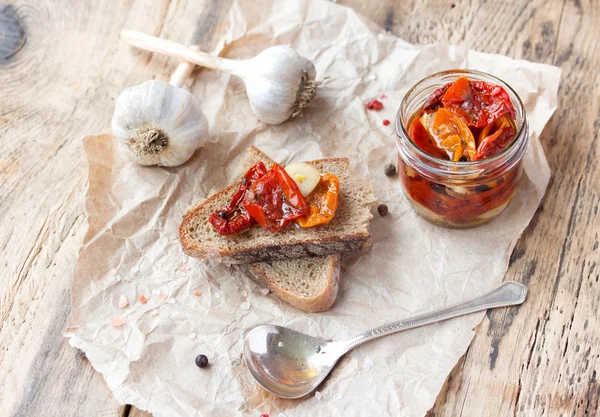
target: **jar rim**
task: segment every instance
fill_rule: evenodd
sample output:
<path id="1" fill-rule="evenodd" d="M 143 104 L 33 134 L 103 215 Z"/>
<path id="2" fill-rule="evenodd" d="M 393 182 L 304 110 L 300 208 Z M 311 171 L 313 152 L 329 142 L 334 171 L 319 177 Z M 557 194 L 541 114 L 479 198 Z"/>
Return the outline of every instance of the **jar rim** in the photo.
<path id="1" fill-rule="evenodd" d="M 400 145 L 399 140 L 403 137 L 408 138 L 407 142 L 410 146 L 411 150 L 417 153 L 422 158 L 429 162 L 439 165 L 450 170 L 459 167 L 463 167 L 471 169 L 482 168 L 508 158 L 518 150 L 517 144 L 523 141 L 523 133 L 526 131 L 528 122 L 524 105 L 516 91 L 507 83 L 498 77 L 482 71 L 467 69 L 454 69 L 434 73 L 422 79 L 410 88 L 403 98 L 396 114 L 395 127 L 395 131 L 397 138 L 397 147 L 400 152 Z M 509 95 L 513 96 L 523 115 L 523 120 L 515 137 L 510 145 L 494 156 L 477 161 L 456 162 L 437 158 L 424 151 L 414 143 L 407 130 L 401 120 L 401 112 L 407 98 L 426 82 L 434 78 L 446 75 L 461 74 L 472 74 L 488 78 L 497 83 L 508 91 Z"/>

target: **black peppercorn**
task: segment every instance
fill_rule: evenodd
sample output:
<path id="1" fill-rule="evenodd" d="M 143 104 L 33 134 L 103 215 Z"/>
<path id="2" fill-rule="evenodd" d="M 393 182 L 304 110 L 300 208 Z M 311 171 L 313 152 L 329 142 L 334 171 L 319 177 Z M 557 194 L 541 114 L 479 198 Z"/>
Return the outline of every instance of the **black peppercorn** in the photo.
<path id="1" fill-rule="evenodd" d="M 202 354 L 199 354 L 195 359 L 195 363 L 197 367 L 203 368 L 207 366 L 208 364 L 208 359 L 206 355 Z"/>
<path id="2" fill-rule="evenodd" d="M 386 204 L 380 204 L 377 209 L 381 217 L 386 216 L 388 212 L 388 208 Z"/>
<path id="3" fill-rule="evenodd" d="M 396 166 L 393 164 L 391 163 L 386 165 L 384 170 L 385 174 L 385 175 L 390 177 L 396 175 L 397 171 L 396 170 Z"/>

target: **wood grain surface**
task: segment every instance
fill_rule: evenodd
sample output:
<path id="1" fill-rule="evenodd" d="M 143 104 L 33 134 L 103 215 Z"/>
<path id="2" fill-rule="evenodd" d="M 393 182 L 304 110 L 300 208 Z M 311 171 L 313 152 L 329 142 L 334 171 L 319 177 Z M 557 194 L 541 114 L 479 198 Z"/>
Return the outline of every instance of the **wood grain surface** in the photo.
<path id="1" fill-rule="evenodd" d="M 62 335 L 70 309 L 70 287 L 73 269 L 86 227 L 83 205 L 87 170 L 81 140 L 84 135 L 109 131 L 114 98 L 126 87 L 151 78 L 167 78 L 177 63 L 164 57 L 133 50 L 118 41 L 119 30 L 126 27 L 211 49 L 222 31 L 229 0 L 134 0 L 122 1 L 14 0 L 0 6 L 0 416 L 148 416 L 135 408 L 119 405 L 83 355 L 69 347 Z M 382 0 L 378 2 L 353 0 L 341 1 L 407 41 L 415 43 L 444 42 L 465 44 L 475 49 L 560 66 L 563 70 L 558 110 L 541 136 L 553 175 L 541 207 L 515 249 L 507 277 L 530 285 L 530 296 L 524 306 L 490 312 L 479 326 L 473 343 L 452 372 L 428 417 L 513 416 L 598 416 L 600 351 L 599 290 L 600 248 L 600 166 L 598 162 L 600 127 L 600 6 L 599 0 L 505 0 Z"/>

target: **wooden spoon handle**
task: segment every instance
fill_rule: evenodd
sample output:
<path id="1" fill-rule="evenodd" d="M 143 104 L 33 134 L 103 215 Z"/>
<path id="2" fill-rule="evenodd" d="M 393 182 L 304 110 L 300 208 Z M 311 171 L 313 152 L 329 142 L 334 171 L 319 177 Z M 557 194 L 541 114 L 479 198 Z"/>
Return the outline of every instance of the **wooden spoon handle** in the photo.
<path id="1" fill-rule="evenodd" d="M 130 44 L 140 49 L 161 53 L 170 56 L 175 57 L 181 60 L 205 67 L 217 70 L 233 71 L 239 67 L 240 62 L 215 56 L 201 51 L 196 51 L 182 44 L 174 42 L 135 31 L 127 30 L 121 31 L 121 39 Z"/>

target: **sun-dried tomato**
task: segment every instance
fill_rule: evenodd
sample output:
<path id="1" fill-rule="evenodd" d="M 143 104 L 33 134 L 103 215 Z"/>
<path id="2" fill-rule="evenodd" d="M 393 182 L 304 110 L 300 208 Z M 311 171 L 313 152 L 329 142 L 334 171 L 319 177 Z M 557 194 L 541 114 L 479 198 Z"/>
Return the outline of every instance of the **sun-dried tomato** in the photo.
<path id="1" fill-rule="evenodd" d="M 513 120 L 515 117 L 515 110 L 509 95 L 504 88 L 498 85 L 480 81 L 471 81 L 470 83 L 473 89 L 476 91 L 485 107 L 483 108 L 476 127 L 483 127 L 498 120 L 508 114 Z"/>
<path id="2" fill-rule="evenodd" d="M 479 144 L 477 148 L 477 152 L 471 160 L 475 161 L 491 157 L 499 153 L 510 144 L 515 135 L 515 130 L 511 123 L 506 119 L 508 118 L 504 117 L 494 123 L 496 129 L 494 133 L 485 137 Z"/>
<path id="3" fill-rule="evenodd" d="M 459 161 L 463 158 L 470 159 L 475 155 L 476 151 L 475 140 L 471 131 L 463 119 L 445 108 L 440 108 L 433 114 L 427 115 L 430 119 L 433 115 L 433 122 L 431 126 L 430 131 L 437 143 L 438 147 L 446 151 L 450 159 L 455 162 Z"/>
<path id="4" fill-rule="evenodd" d="M 334 216 L 338 206 L 339 182 L 339 178 L 331 173 L 321 174 L 320 182 L 317 186 L 307 198 L 308 205 L 311 213 L 295 220 L 301 227 L 306 228 L 322 225 L 329 223 Z"/>
<path id="5" fill-rule="evenodd" d="M 232 198 L 231 202 L 223 208 L 217 210 L 210 215 L 209 221 L 220 235 L 228 235 L 240 232 L 249 228 L 254 224 L 254 221 L 247 211 L 241 205 L 242 201 L 246 192 L 256 181 L 268 172 L 263 162 L 259 162 L 248 170 L 241 180 L 239 188 Z"/>
<path id="6" fill-rule="evenodd" d="M 500 86 L 489 83 L 478 81 L 470 81 L 464 76 L 456 80 L 445 92 L 441 101 L 444 107 L 466 120 L 468 125 L 478 128 L 482 128 L 508 114 L 514 118 L 515 112 L 507 92 Z"/>
<path id="7" fill-rule="evenodd" d="M 441 103 L 442 98 L 446 92 L 453 83 L 449 83 L 435 90 L 432 94 L 426 101 L 424 105 L 423 110 L 427 113 L 434 112 L 442 106 L 442 101 Z"/>
<path id="8" fill-rule="evenodd" d="M 442 150 L 438 147 L 435 141 L 428 131 L 423 125 L 420 118 L 414 118 L 409 126 L 408 133 L 411 138 L 416 145 L 421 149 L 427 153 L 433 156 L 443 159 L 447 159 L 447 154 Z"/>
<path id="9" fill-rule="evenodd" d="M 272 232 L 277 232 L 292 221 L 298 218 L 309 214 L 310 210 L 306 201 L 294 181 L 280 165 L 274 164 L 270 171 L 255 182 L 247 191 L 242 202 L 242 206 L 255 221 L 268 230 Z"/>

